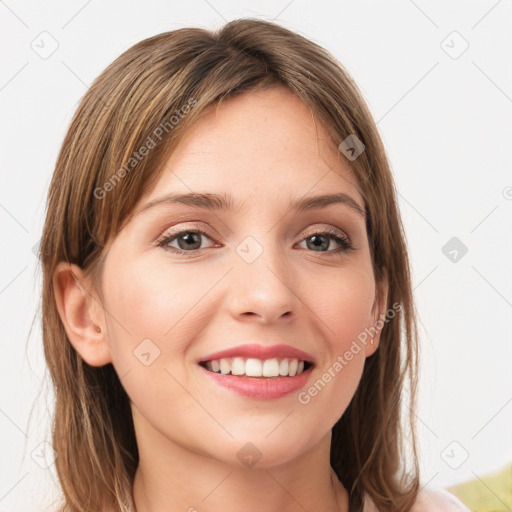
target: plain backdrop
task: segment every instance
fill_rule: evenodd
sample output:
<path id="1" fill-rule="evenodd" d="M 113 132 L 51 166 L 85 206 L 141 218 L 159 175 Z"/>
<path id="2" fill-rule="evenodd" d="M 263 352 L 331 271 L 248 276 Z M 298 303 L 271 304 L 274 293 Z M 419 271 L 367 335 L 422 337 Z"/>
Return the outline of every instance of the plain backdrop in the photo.
<path id="1" fill-rule="evenodd" d="M 493 473 L 512 461 L 512 343 L 512 282 L 510 268 L 512 249 L 512 186 L 510 142 L 512 138 L 512 1 L 300 1 L 110 1 L 88 0 L 59 2 L 0 0 L 0 90 L 1 112 L 0 141 L 1 184 L 0 203 L 1 248 L 0 303 L 2 338 L 0 414 L 0 511 L 41 511 L 55 493 L 55 467 L 52 463 L 49 418 L 53 406 L 42 351 L 39 316 L 29 337 L 40 294 L 40 273 L 34 250 L 39 241 L 44 217 L 46 193 L 60 145 L 77 103 L 93 80 L 119 54 L 146 37 L 188 25 L 216 29 L 230 19 L 251 16 L 276 21 L 323 45 L 344 64 L 363 92 L 380 131 L 392 164 L 411 255 L 415 297 L 421 323 L 422 368 L 418 416 L 423 486 L 447 486 Z"/>

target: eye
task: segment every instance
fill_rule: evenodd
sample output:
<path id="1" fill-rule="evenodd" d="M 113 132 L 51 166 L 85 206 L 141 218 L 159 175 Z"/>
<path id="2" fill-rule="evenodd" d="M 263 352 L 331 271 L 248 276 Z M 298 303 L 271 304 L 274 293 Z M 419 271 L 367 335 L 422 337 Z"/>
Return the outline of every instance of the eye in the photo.
<path id="1" fill-rule="evenodd" d="M 184 230 L 178 232 L 164 235 L 164 238 L 157 241 L 157 245 L 165 250 L 168 250 L 177 254 L 189 255 L 203 248 L 201 242 L 201 237 L 205 237 L 210 240 L 212 239 L 202 230 L 190 229 Z M 172 246 L 171 243 L 177 243 L 178 247 Z"/>
<path id="2" fill-rule="evenodd" d="M 331 255 L 341 255 L 344 253 L 354 250 L 354 247 L 350 240 L 336 230 L 329 230 L 327 231 L 315 232 L 304 239 L 301 243 L 306 242 L 306 247 L 316 252 L 328 252 L 333 254 Z M 333 240 L 341 247 L 336 250 L 327 250 Z"/>

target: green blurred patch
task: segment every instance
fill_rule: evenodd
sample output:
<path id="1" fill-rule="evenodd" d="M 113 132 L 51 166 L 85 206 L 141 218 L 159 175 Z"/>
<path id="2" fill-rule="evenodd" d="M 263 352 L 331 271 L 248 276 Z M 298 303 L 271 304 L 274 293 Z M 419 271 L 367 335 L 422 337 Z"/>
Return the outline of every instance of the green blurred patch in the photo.
<path id="1" fill-rule="evenodd" d="M 456 496 L 468 507 L 475 512 L 512 512 L 512 464 L 499 473 L 476 479 L 447 488 L 447 490 Z"/>

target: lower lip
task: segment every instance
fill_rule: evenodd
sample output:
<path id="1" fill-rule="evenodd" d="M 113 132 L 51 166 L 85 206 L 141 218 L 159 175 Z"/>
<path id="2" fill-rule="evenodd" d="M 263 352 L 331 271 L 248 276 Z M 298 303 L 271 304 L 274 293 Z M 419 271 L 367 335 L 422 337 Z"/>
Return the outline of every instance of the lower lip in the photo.
<path id="1" fill-rule="evenodd" d="M 265 400 L 275 399 L 283 397 L 304 387 L 311 373 L 313 366 L 303 372 L 300 375 L 292 377 L 264 378 L 258 377 L 236 376 L 229 374 L 221 374 L 207 370 L 199 365 L 200 370 L 206 373 L 214 382 L 243 396 Z"/>

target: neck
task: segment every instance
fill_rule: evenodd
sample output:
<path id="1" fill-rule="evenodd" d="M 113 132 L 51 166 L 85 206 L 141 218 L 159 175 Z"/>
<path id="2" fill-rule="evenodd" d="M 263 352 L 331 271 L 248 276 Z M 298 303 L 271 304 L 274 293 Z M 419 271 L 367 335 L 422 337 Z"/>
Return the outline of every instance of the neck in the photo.
<path id="1" fill-rule="evenodd" d="M 177 510 L 192 512 L 237 512 L 241 510 L 245 512 L 296 512 L 306 510 L 310 512 L 348 512 L 348 495 L 330 465 L 330 435 L 326 437 L 312 449 L 278 466 L 258 468 L 258 464 L 250 468 L 234 466 L 195 452 L 174 443 L 146 424 L 140 425 L 137 437 L 139 452 L 139 465 L 136 471 L 133 487 L 133 497 L 137 512 L 166 512 Z"/>

